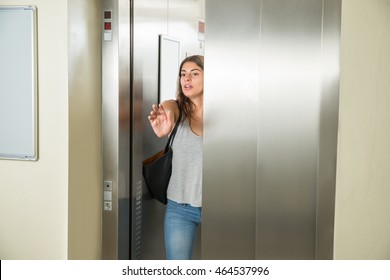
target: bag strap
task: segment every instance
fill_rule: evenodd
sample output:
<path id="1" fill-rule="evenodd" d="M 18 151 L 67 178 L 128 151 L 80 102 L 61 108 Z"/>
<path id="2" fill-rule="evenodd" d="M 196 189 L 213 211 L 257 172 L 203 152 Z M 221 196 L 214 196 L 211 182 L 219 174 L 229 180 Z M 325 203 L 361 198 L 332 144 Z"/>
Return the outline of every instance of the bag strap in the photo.
<path id="1" fill-rule="evenodd" d="M 166 146 L 164 150 L 164 153 L 168 152 L 168 151 L 172 144 L 175 136 L 176 134 L 176 132 L 181 121 L 182 113 L 182 111 L 178 101 L 176 99 L 177 104 L 179 108 L 179 117 L 177 121 L 176 122 L 175 126 L 170 135 L 167 142 Z"/>

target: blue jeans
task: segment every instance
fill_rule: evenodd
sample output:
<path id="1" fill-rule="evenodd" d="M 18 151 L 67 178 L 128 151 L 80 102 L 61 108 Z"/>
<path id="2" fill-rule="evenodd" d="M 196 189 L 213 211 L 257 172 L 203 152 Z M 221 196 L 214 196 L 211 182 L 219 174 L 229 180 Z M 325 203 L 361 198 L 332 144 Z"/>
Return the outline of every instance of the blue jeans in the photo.
<path id="1" fill-rule="evenodd" d="M 183 204 L 168 200 L 165 216 L 164 228 L 166 255 L 167 260 L 190 260 L 192 257 L 193 248 L 196 235 L 197 227 L 201 221 L 202 207 L 194 207 L 188 204 Z"/>

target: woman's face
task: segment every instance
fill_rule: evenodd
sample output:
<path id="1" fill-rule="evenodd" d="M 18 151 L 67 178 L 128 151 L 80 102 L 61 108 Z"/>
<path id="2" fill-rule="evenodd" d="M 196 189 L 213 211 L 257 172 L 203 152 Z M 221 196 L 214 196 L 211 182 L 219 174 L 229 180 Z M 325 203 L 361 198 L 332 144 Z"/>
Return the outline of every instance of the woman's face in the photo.
<path id="1" fill-rule="evenodd" d="M 180 75 L 180 82 L 182 89 L 183 92 L 185 96 L 191 99 L 193 99 L 197 97 L 201 97 L 203 94 L 203 71 L 196 63 L 192 62 L 185 62 L 182 67 Z"/>

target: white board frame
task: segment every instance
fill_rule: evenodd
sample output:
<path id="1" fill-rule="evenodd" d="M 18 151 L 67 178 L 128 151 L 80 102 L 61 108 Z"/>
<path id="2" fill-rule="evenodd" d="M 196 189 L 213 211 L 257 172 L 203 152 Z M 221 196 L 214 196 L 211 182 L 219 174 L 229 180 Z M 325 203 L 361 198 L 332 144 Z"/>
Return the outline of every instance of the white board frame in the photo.
<path id="1" fill-rule="evenodd" d="M 37 10 L 36 6 L 0 6 L 0 79 L 0 159 L 10 159 L 34 161 L 38 160 L 38 122 L 37 101 L 38 97 L 37 60 Z"/>

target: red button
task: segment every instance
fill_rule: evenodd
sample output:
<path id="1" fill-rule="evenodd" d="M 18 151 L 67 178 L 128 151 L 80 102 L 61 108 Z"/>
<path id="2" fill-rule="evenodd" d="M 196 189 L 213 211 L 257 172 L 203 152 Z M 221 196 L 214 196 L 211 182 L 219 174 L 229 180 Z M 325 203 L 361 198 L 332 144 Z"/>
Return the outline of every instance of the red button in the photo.
<path id="1" fill-rule="evenodd" d="M 111 30 L 111 22 L 105 22 L 104 25 L 104 29 L 107 30 Z"/>

